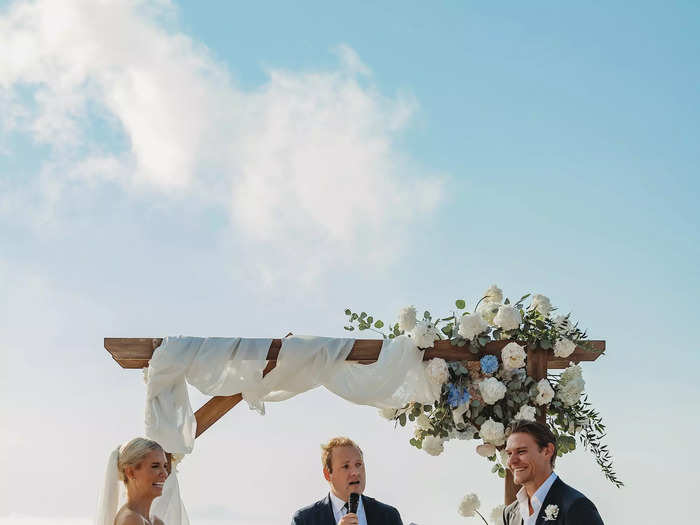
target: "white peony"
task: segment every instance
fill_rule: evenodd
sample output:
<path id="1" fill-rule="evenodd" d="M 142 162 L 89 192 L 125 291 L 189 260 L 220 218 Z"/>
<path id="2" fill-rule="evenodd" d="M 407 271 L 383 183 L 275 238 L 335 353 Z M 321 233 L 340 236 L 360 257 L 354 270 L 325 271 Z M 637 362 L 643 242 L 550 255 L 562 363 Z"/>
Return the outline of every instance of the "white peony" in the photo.
<path id="1" fill-rule="evenodd" d="M 417 322 L 412 334 L 415 343 L 418 348 L 429 348 L 433 346 L 434 342 L 438 337 L 437 330 L 428 321 L 422 320 Z"/>
<path id="2" fill-rule="evenodd" d="M 577 345 L 572 341 L 565 338 L 561 338 L 555 342 L 553 351 L 555 356 L 563 358 L 569 357 L 575 350 Z"/>
<path id="3" fill-rule="evenodd" d="M 490 457 L 496 455 L 496 448 L 493 444 L 489 443 L 484 443 L 476 446 L 476 451 L 480 456 L 485 457 Z"/>
<path id="4" fill-rule="evenodd" d="M 503 513 L 505 509 L 505 504 L 501 504 L 491 510 L 489 518 L 493 525 L 499 525 L 503 523 Z"/>
<path id="5" fill-rule="evenodd" d="M 549 298 L 543 295 L 539 294 L 535 294 L 533 297 L 531 306 L 538 312 L 545 317 L 551 312 L 553 308 Z"/>
<path id="6" fill-rule="evenodd" d="M 505 369 L 510 370 L 521 368 L 525 366 L 526 353 L 523 347 L 514 342 L 509 343 L 502 349 L 501 354 L 502 361 Z"/>
<path id="7" fill-rule="evenodd" d="M 490 418 L 482 424 L 479 433 L 484 442 L 490 443 L 496 446 L 502 446 L 505 442 L 504 426 L 503 423 L 494 421 L 494 420 Z"/>
<path id="8" fill-rule="evenodd" d="M 429 435 L 423 439 L 422 448 L 425 452 L 432 456 L 437 456 L 441 454 L 444 450 L 444 446 L 443 441 L 441 438 Z"/>
<path id="9" fill-rule="evenodd" d="M 494 319 L 494 323 L 506 331 L 517 329 L 522 321 L 520 311 L 513 306 L 509 305 L 501 305 Z"/>
<path id="10" fill-rule="evenodd" d="M 514 419 L 526 420 L 531 421 L 535 421 L 536 408 L 528 405 L 524 405 L 520 407 L 519 411 L 515 414 Z"/>
<path id="11" fill-rule="evenodd" d="M 561 375 L 557 391 L 557 398 L 561 400 L 566 406 L 573 406 L 578 402 L 585 388 L 585 382 L 582 376 L 582 368 L 578 365 L 574 365 L 567 368 Z"/>
<path id="12" fill-rule="evenodd" d="M 392 408 L 384 408 L 378 410 L 379 414 L 384 418 L 388 420 L 393 420 L 397 414 L 398 413 L 398 409 Z"/>
<path id="13" fill-rule="evenodd" d="M 496 303 L 501 303 L 503 300 L 503 291 L 496 285 L 494 284 L 486 290 L 483 295 L 485 302 Z"/>
<path id="14" fill-rule="evenodd" d="M 493 404 L 502 399 L 505 395 L 507 391 L 507 386 L 494 377 L 490 377 L 479 382 L 479 389 L 485 403 L 489 404 Z"/>
<path id="15" fill-rule="evenodd" d="M 480 502 L 478 496 L 475 494 L 466 494 L 460 504 L 458 509 L 458 513 L 462 516 L 467 517 L 473 517 L 480 506 Z"/>
<path id="16" fill-rule="evenodd" d="M 475 314 L 463 315 L 459 324 L 458 334 L 462 337 L 468 340 L 472 340 L 478 335 L 488 329 L 488 323 L 477 313 L 473 313 Z"/>
<path id="17" fill-rule="evenodd" d="M 439 385 L 444 384 L 449 378 L 449 373 L 448 366 L 445 360 L 441 358 L 433 358 L 426 364 L 426 374 L 432 383 Z"/>
<path id="18" fill-rule="evenodd" d="M 490 325 L 494 325 L 494 319 L 501 305 L 500 303 L 482 302 L 477 308 L 477 313 Z"/>
<path id="19" fill-rule="evenodd" d="M 416 310 L 414 306 L 408 306 L 401 309 L 398 315 L 398 319 L 399 329 L 405 332 L 409 332 L 415 328 L 416 324 Z"/>
<path id="20" fill-rule="evenodd" d="M 542 378 L 537 384 L 537 388 L 538 394 L 535 400 L 536 404 L 541 405 L 547 404 L 553 399 L 554 395 L 554 391 L 546 378 Z"/>
<path id="21" fill-rule="evenodd" d="M 425 413 L 421 413 L 416 419 L 416 425 L 418 428 L 426 430 L 432 428 L 432 426 L 431 422 L 429 418 Z"/>

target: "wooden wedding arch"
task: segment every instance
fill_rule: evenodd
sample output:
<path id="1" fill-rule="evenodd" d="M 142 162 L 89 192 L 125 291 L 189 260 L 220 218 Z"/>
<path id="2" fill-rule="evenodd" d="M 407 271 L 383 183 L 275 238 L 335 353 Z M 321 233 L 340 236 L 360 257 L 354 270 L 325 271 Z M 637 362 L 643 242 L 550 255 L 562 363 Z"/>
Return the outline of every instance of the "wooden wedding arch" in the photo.
<path id="1" fill-rule="evenodd" d="M 590 350 L 579 346 L 568 358 L 556 358 L 551 350 L 535 349 L 527 349 L 527 367 L 528 375 L 537 381 L 546 377 L 548 370 L 568 368 L 570 362 L 595 361 L 605 350 L 605 340 L 590 341 Z M 162 343 L 162 338 L 104 338 L 104 346 L 121 368 L 136 369 L 147 367 L 155 349 Z M 477 353 L 471 353 L 469 346 L 459 347 L 453 346 L 449 340 L 436 341 L 433 347 L 425 350 L 423 359 L 428 360 L 439 357 L 449 361 L 477 361 L 485 354 L 499 355 L 502 348 L 511 341 L 507 340 L 491 341 Z M 197 425 L 195 437 L 200 435 L 242 400 L 242 393 L 229 396 L 214 396 L 194 413 Z M 377 361 L 383 343 L 382 339 L 356 339 L 347 360 L 368 364 Z M 263 376 L 275 367 L 283 339 L 273 339 L 267 355 L 267 364 Z M 505 504 L 513 502 L 518 489 L 513 480 L 512 475 L 508 469 L 505 480 Z M 544 421 L 545 417 L 544 411 L 537 419 Z"/>

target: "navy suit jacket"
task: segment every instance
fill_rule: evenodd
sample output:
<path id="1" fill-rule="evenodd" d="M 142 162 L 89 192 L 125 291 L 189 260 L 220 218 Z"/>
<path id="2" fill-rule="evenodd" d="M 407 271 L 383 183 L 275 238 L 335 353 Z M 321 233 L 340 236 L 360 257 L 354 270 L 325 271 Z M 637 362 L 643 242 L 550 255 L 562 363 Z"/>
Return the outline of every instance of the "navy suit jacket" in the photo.
<path id="1" fill-rule="evenodd" d="M 558 476 L 546 496 L 538 515 L 535 525 L 603 525 L 603 522 L 595 506 L 588 498 L 578 491 L 564 483 Z M 522 525 L 522 520 L 517 499 L 503 510 L 503 525 Z M 548 505 L 558 505 L 558 514 L 556 519 L 545 521 L 545 510 Z"/>
<path id="2" fill-rule="evenodd" d="M 291 525 L 336 525 L 335 519 L 329 494 L 325 498 L 299 510 L 295 514 L 292 519 Z M 363 494 L 362 499 L 363 506 L 367 519 L 368 525 L 403 525 L 398 510 L 393 507 L 380 502 Z"/>

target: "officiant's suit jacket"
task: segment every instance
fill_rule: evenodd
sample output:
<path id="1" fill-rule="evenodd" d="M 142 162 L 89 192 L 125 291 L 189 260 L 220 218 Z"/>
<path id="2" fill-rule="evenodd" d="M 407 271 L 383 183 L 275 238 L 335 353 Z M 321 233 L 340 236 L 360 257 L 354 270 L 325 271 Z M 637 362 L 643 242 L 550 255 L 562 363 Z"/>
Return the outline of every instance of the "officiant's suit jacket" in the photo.
<path id="1" fill-rule="evenodd" d="M 546 496 L 536 520 L 536 525 L 603 525 L 603 522 L 595 506 L 588 498 L 578 491 L 564 483 L 561 479 L 557 477 Z M 519 509 L 517 500 L 504 508 L 503 519 L 504 525 L 522 525 L 523 521 Z M 558 505 L 557 519 L 545 521 L 545 510 L 548 505 Z"/>
<path id="2" fill-rule="evenodd" d="M 329 494 L 325 498 L 299 510 L 293 517 L 291 525 L 336 525 L 335 519 Z M 380 502 L 363 494 L 361 497 L 368 525 L 403 525 L 398 509 Z"/>

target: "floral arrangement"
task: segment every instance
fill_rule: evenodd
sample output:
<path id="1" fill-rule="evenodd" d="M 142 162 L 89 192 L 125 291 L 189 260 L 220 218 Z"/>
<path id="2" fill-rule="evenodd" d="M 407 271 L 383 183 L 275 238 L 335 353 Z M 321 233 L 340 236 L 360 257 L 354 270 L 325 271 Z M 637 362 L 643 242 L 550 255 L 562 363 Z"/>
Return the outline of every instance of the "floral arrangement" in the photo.
<path id="1" fill-rule="evenodd" d="M 539 294 L 523 296 L 515 303 L 504 297 L 501 289 L 493 284 L 469 312 L 465 300 L 460 299 L 455 302 L 456 310 L 450 316 L 434 319 L 429 311 L 425 311 L 421 320 L 413 306 L 405 307 L 399 312 L 397 321 L 385 331 L 385 323 L 364 312 L 358 313 L 345 309 L 348 320 L 345 330 L 372 330 L 389 339 L 404 334 L 413 339 L 418 349 L 432 348 L 436 340 L 449 340 L 455 347 L 466 347 L 474 356 L 469 360 L 448 362 L 439 358 L 431 359 L 426 365 L 426 371 L 431 380 L 442 386 L 440 399 L 432 405 L 410 404 L 398 410 L 380 410 L 383 416 L 404 426 L 409 422 L 416 424 L 410 444 L 433 456 L 444 452 L 444 444 L 452 439 L 464 440 L 479 439 L 476 452 L 494 463 L 491 471 L 505 478 L 507 461 L 503 449 L 506 439 L 506 430 L 511 421 L 518 419 L 535 420 L 537 416 L 544 417 L 557 438 L 557 455 L 561 456 L 575 449 L 577 437 L 586 449 L 592 452 L 605 477 L 618 487 L 623 485 L 613 470 L 612 458 L 606 445 L 600 444 L 606 429 L 599 414 L 591 405 L 584 394 L 585 383 L 580 365 L 572 363 L 560 374 L 549 374 L 537 382 L 526 373 L 527 350 L 541 349 L 550 351 L 558 358 L 568 359 L 578 347 L 593 349 L 585 333 L 566 315 L 552 315 L 555 311 L 548 297 Z M 498 356 L 488 351 L 487 345 L 495 341 L 505 342 Z M 531 297 L 527 307 L 524 302 Z"/>

